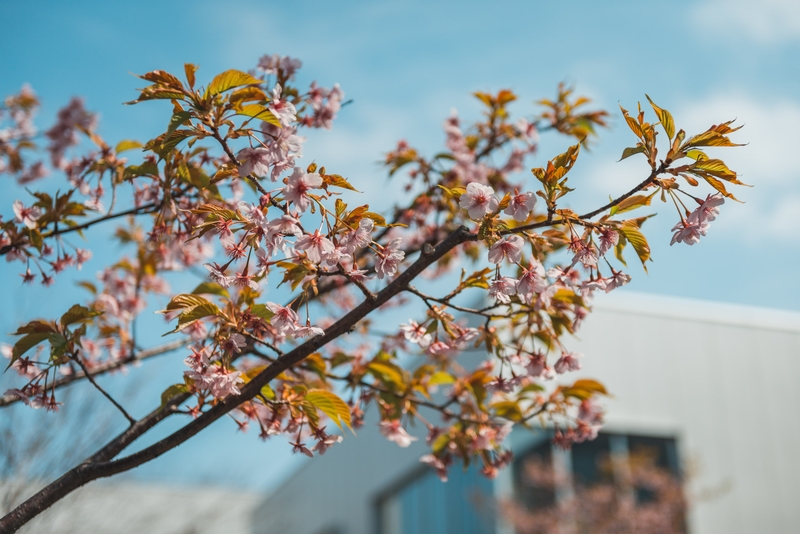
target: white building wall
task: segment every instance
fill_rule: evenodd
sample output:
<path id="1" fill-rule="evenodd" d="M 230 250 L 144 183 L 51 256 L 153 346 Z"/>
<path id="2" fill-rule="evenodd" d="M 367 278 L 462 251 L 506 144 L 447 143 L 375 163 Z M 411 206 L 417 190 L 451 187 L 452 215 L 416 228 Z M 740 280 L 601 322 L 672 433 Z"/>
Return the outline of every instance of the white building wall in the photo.
<path id="1" fill-rule="evenodd" d="M 578 338 L 568 346 L 585 354 L 583 370 L 568 379 L 584 376 L 603 380 L 613 397 L 608 403 L 607 430 L 640 434 L 670 435 L 678 438 L 682 463 L 695 460 L 702 470 L 694 477 L 695 490 L 729 488 L 708 502 L 697 502 L 689 521 L 692 534 L 739 533 L 795 534 L 800 531 L 800 416 L 800 313 L 787 312 L 664 297 L 625 293 L 598 297 L 594 312 L 587 318 Z M 406 450 L 384 440 L 369 421 L 368 426 L 305 466 L 255 512 L 255 533 L 328 534 L 367 534 L 375 531 L 374 507 L 376 495 L 418 467 L 418 457 L 426 451 L 420 441 Z M 515 434 L 515 443 L 527 438 Z"/>

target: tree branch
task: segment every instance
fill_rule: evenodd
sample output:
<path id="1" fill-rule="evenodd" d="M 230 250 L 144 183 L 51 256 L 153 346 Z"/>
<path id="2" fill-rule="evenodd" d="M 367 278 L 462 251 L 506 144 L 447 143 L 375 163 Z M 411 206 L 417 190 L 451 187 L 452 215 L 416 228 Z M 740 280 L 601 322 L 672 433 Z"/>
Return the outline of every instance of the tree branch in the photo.
<path id="1" fill-rule="evenodd" d="M 186 345 L 190 342 L 189 338 L 175 341 L 149 349 L 143 350 L 122 359 L 104 363 L 93 368 L 89 373 L 92 377 L 104 374 L 122 367 L 129 364 L 156 356 L 162 355 Z M 85 372 L 81 372 L 66 376 L 55 381 L 48 389 L 52 391 L 88 377 Z M 0 408 L 14 403 L 20 401 L 19 397 L 12 395 L 0 396 Z"/>

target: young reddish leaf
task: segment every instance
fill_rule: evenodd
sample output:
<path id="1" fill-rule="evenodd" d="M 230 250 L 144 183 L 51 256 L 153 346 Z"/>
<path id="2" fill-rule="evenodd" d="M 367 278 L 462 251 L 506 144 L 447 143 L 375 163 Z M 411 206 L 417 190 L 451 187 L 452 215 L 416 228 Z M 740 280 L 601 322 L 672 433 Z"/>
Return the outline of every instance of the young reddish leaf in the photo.
<path id="1" fill-rule="evenodd" d="M 196 65 L 189 63 L 185 63 L 184 66 L 185 73 L 189 87 L 193 89 L 196 81 L 195 74 L 198 68 Z"/>
<path id="2" fill-rule="evenodd" d="M 337 174 L 330 175 L 324 174 L 320 176 L 323 180 L 324 184 L 358 192 L 361 192 L 356 189 L 343 177 Z"/>

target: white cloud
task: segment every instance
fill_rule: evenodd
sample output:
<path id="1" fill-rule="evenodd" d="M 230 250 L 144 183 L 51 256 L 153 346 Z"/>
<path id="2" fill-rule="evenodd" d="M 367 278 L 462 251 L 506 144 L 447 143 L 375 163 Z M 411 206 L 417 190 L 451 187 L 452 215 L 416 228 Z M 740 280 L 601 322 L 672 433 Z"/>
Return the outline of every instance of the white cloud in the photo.
<path id="1" fill-rule="evenodd" d="M 713 30 L 731 37 L 745 36 L 759 43 L 770 44 L 788 42 L 800 40 L 800 2 L 793 0 L 706 0 L 693 8 L 692 21 L 699 30 Z"/>

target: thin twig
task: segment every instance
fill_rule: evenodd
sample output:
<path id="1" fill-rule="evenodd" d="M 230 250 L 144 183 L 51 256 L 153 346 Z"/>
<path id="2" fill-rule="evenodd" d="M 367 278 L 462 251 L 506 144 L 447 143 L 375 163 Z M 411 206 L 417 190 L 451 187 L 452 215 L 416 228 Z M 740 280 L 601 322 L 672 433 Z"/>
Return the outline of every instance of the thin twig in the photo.
<path id="1" fill-rule="evenodd" d="M 130 416 L 126 410 L 109 394 L 95 381 L 92 375 L 88 370 L 77 354 L 71 359 L 74 361 L 80 366 L 89 382 L 102 394 L 117 408 L 130 423 L 132 425 L 136 425 L 137 420 Z"/>
<path id="2" fill-rule="evenodd" d="M 140 351 L 120 360 L 115 360 L 104 363 L 97 366 L 91 370 L 90 375 L 94 377 L 120 368 L 126 365 L 164 354 L 188 344 L 191 340 L 187 338 L 175 341 L 156 347 Z M 83 379 L 87 378 L 86 373 L 75 373 L 56 380 L 48 389 L 52 391 Z M 12 395 L 0 396 L 0 408 L 14 403 L 20 401 L 19 397 Z"/>

